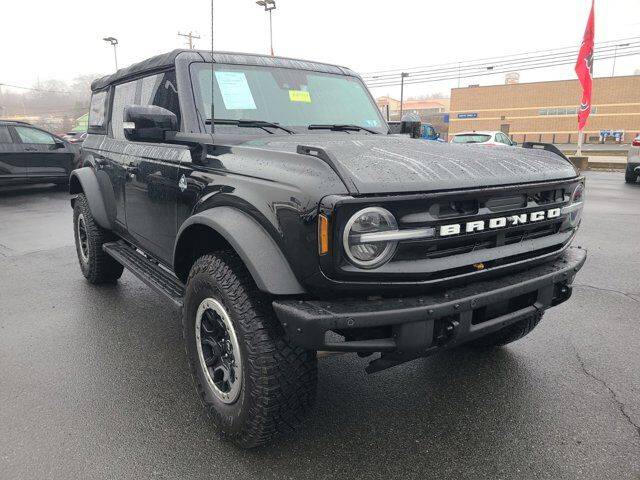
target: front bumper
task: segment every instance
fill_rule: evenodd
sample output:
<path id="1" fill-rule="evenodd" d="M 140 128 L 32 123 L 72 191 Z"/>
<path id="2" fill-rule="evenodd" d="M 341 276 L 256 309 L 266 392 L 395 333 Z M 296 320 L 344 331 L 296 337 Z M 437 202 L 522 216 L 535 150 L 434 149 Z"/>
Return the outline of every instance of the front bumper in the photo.
<path id="1" fill-rule="evenodd" d="M 403 298 L 386 298 L 371 300 L 275 300 L 272 305 L 291 342 L 307 349 L 329 351 L 346 351 L 366 353 L 382 352 L 385 362 L 369 369 L 374 371 L 421 356 L 425 356 L 477 338 L 532 316 L 539 316 L 548 308 L 563 302 L 571 296 L 571 282 L 586 260 L 586 251 L 573 247 L 551 262 L 523 271 L 430 294 Z M 327 334 L 330 330 L 344 336 L 345 341 L 332 341 Z"/>

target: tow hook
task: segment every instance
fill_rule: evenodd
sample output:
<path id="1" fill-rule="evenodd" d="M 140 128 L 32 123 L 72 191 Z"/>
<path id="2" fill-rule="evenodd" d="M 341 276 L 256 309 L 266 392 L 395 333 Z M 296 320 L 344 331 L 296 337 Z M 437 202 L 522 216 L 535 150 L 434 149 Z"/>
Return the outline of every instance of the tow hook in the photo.
<path id="1" fill-rule="evenodd" d="M 433 340 L 435 345 L 442 346 L 448 343 L 454 339 L 457 333 L 459 325 L 459 321 L 451 319 L 444 318 L 435 322 L 434 329 L 434 335 Z"/>

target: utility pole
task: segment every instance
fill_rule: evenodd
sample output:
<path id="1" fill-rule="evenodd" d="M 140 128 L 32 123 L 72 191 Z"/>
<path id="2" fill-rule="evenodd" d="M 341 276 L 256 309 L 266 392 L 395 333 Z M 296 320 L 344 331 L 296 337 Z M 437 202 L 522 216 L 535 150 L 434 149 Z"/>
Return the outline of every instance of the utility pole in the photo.
<path id="1" fill-rule="evenodd" d="M 403 109 L 404 80 L 405 78 L 409 76 L 409 73 L 403 72 L 401 74 L 401 82 L 400 103 L 400 121 L 402 121 Z"/>
<path id="2" fill-rule="evenodd" d="M 201 38 L 199 35 L 195 34 L 194 35 L 191 31 L 187 34 L 185 34 L 178 32 L 178 36 L 186 37 L 188 42 L 188 46 L 190 50 L 194 48 L 193 40 L 196 39 L 196 40 Z"/>
<path id="3" fill-rule="evenodd" d="M 614 51 L 613 62 L 612 71 L 612 75 L 610 76 L 614 77 L 615 75 L 615 69 L 616 63 L 617 51 L 618 47 L 626 47 L 630 45 L 629 43 L 625 43 L 623 44 L 619 44 L 615 45 Z"/>
<path id="4" fill-rule="evenodd" d="M 270 42 L 270 48 L 271 56 L 274 56 L 273 41 L 272 17 L 272 11 L 276 9 L 276 5 L 275 0 L 260 0 L 256 1 L 257 5 L 264 7 L 265 12 L 269 12 L 269 20 Z"/>
<path id="5" fill-rule="evenodd" d="M 103 40 L 113 46 L 114 51 L 115 69 L 117 72 L 118 68 L 117 54 L 117 50 L 116 48 L 118 44 L 118 40 L 116 38 L 112 37 L 104 37 Z"/>

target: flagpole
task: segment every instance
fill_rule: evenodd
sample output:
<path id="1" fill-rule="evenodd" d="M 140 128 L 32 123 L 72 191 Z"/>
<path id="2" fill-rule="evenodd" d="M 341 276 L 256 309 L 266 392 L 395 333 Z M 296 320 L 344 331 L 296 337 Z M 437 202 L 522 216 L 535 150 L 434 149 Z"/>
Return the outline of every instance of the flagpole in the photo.
<path id="1" fill-rule="evenodd" d="M 579 110 L 578 111 L 578 140 L 576 153 L 577 157 L 582 155 L 583 135 L 583 131 L 591 111 L 592 103 L 593 71 L 593 62 L 595 27 L 594 12 L 595 0 L 592 0 L 591 8 L 587 22 L 575 67 L 575 71 L 578 77 L 582 90 L 582 96 Z"/>
<path id="2" fill-rule="evenodd" d="M 578 130 L 578 140 L 577 147 L 576 156 L 582 156 L 583 135 L 583 131 L 582 130 Z"/>

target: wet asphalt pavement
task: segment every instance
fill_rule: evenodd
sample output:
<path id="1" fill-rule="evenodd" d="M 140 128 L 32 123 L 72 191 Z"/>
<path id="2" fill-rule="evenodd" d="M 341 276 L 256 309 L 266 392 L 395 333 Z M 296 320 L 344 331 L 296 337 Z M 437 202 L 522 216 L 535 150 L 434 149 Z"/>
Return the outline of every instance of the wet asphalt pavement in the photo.
<path id="1" fill-rule="evenodd" d="M 505 348 L 490 352 L 461 349 L 371 375 L 363 373 L 367 361 L 350 354 L 326 358 L 319 361 L 319 389 L 316 409 L 303 430 L 268 447 L 246 453 L 219 441 L 207 420 L 190 380 L 178 320 L 163 300 L 126 271 L 117 286 L 95 287 L 85 282 L 78 267 L 73 241 L 68 195 L 48 187 L 0 190 L 0 479 L 143 478 L 267 478 L 610 479 L 640 479 L 640 185 L 624 185 L 622 173 L 588 173 L 587 209 L 577 243 L 590 250 L 587 264 L 577 278 L 573 299 L 549 312 L 533 334 Z"/>

